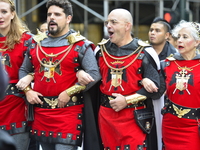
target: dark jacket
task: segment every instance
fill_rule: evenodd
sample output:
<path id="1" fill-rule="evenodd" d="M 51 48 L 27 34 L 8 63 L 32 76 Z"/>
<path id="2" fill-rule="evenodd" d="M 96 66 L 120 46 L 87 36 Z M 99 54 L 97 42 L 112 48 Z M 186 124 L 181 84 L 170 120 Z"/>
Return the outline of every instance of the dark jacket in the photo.
<path id="1" fill-rule="evenodd" d="M 163 60 L 167 59 L 165 58 L 167 57 L 171 54 L 173 54 L 177 52 L 177 50 L 173 47 L 175 46 L 171 45 L 167 40 L 166 43 L 162 51 L 158 56 L 159 56 L 160 61 Z"/>

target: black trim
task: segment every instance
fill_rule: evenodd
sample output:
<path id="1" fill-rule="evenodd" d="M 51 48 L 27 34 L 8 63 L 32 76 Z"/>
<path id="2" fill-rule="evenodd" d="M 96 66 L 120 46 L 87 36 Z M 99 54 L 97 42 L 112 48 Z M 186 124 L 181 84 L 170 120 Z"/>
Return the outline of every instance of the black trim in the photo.
<path id="1" fill-rule="evenodd" d="M 45 131 L 41 131 L 41 136 L 38 136 L 38 132 L 37 130 L 33 130 L 33 132 L 31 129 L 30 133 L 30 137 L 38 141 L 47 143 L 62 144 L 66 144 L 70 145 L 81 146 L 82 142 L 82 132 L 81 134 L 76 136 L 77 137 L 76 140 L 73 140 L 72 138 L 74 135 L 70 133 L 67 134 L 66 138 L 62 138 L 62 133 L 60 132 L 57 133 L 57 137 L 53 137 L 54 132 L 50 131 L 49 130 L 49 134 L 48 136 L 44 135 L 47 133 Z"/>
<path id="2" fill-rule="evenodd" d="M 1 129 L 9 133 L 10 135 L 19 133 L 28 132 L 30 129 L 29 125 L 28 127 L 28 122 L 27 121 L 23 121 L 22 123 L 22 127 L 21 128 L 17 128 L 16 125 L 16 123 L 12 123 L 10 124 L 11 128 L 10 130 L 6 130 L 6 125 L 0 126 L 0 130 Z"/>
<path id="3" fill-rule="evenodd" d="M 195 120 L 200 118 L 200 108 L 191 108 L 182 106 L 174 103 L 170 100 L 168 98 L 168 100 L 165 104 L 164 109 L 163 107 L 161 112 L 162 114 L 169 113 L 170 113 L 180 118 L 192 119 L 196 119 Z M 183 115 L 178 116 L 180 115 L 178 114 L 177 114 L 173 107 L 173 104 L 177 109 L 182 111 L 183 110 L 190 109 L 190 111 Z"/>

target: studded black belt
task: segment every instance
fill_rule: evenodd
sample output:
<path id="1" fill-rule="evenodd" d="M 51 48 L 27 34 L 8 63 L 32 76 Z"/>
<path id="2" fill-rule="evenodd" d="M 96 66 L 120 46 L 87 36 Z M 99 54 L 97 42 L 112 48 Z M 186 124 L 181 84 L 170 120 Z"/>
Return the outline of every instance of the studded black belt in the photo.
<path id="1" fill-rule="evenodd" d="M 170 113 L 178 117 L 179 118 L 195 119 L 199 119 L 200 117 L 200 108 L 192 108 L 186 107 L 176 104 L 169 100 L 167 101 L 169 102 L 166 102 L 164 107 L 162 109 L 161 113 L 164 114 L 166 113 Z"/>
<path id="2" fill-rule="evenodd" d="M 115 99 L 115 97 L 103 94 L 101 94 L 101 105 L 105 107 L 111 108 L 109 101 L 113 99 Z M 143 101 L 140 102 L 136 104 L 131 104 L 126 106 L 125 108 L 134 108 L 142 106 L 146 106 L 145 105 Z"/>
<path id="3" fill-rule="evenodd" d="M 6 95 L 15 95 L 21 97 L 23 96 L 22 92 L 23 93 L 22 91 L 17 89 L 16 84 L 17 83 L 11 83 L 9 84 L 8 85 L 6 89 L 5 94 Z"/>
<path id="4" fill-rule="evenodd" d="M 58 108 L 57 103 L 58 105 L 58 96 L 54 96 L 50 97 L 39 96 L 39 97 L 43 103 L 43 105 L 39 104 L 35 104 L 33 105 L 37 107 L 51 109 Z M 76 95 L 75 95 L 70 98 L 70 101 L 64 106 L 67 107 L 77 105 L 83 104 L 83 97 L 81 93 L 80 93 Z"/>

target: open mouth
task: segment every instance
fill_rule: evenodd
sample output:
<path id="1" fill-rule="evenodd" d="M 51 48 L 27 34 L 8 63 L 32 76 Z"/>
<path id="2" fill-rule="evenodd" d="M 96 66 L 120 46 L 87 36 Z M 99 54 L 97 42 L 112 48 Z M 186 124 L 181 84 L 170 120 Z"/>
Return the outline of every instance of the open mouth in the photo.
<path id="1" fill-rule="evenodd" d="M 112 37 L 114 33 L 115 32 L 108 31 L 109 37 Z"/>
<path id="2" fill-rule="evenodd" d="M 178 49 L 183 49 L 185 47 L 181 46 L 178 46 Z"/>
<path id="3" fill-rule="evenodd" d="M 49 23 L 49 27 L 53 27 L 57 26 L 57 23 L 56 23 L 52 21 L 50 22 Z"/>

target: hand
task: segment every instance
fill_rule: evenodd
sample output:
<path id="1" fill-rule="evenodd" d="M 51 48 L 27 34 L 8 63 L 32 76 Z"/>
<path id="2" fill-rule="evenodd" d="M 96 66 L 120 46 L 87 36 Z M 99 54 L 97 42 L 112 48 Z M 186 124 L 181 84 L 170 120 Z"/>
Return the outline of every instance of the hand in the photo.
<path id="1" fill-rule="evenodd" d="M 64 91 L 60 93 L 58 97 L 58 107 L 60 108 L 64 108 L 67 103 L 69 102 L 70 98 L 68 95 L 66 91 Z"/>
<path id="2" fill-rule="evenodd" d="M 112 96 L 117 97 L 113 100 L 110 100 L 110 104 L 113 109 L 117 112 L 118 112 L 123 109 L 127 106 L 127 103 L 124 96 L 120 94 L 114 93 L 113 92 Z"/>
<path id="3" fill-rule="evenodd" d="M 81 70 L 77 72 L 78 83 L 81 85 L 87 85 L 89 83 L 94 81 L 94 79 L 87 73 L 83 70 Z"/>
<path id="4" fill-rule="evenodd" d="M 158 92 L 158 89 L 154 82 L 147 78 L 145 78 L 142 80 L 142 84 L 145 89 L 149 92 L 151 93 L 156 92 Z"/>
<path id="5" fill-rule="evenodd" d="M 31 104 L 41 104 L 42 106 L 43 103 L 38 96 L 44 96 L 42 94 L 32 90 L 30 90 L 25 93 L 27 101 Z"/>
<path id="6" fill-rule="evenodd" d="M 29 75 L 26 75 L 26 76 L 20 79 L 16 85 L 16 86 L 19 90 L 23 90 L 24 89 L 29 85 L 30 85 L 31 81 L 33 80 L 33 76 Z"/>

